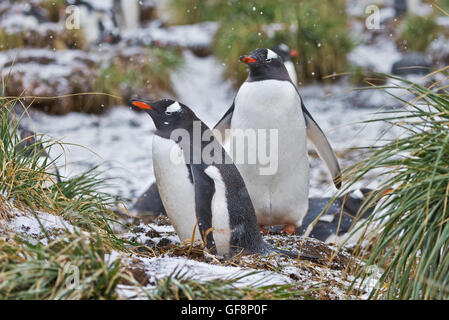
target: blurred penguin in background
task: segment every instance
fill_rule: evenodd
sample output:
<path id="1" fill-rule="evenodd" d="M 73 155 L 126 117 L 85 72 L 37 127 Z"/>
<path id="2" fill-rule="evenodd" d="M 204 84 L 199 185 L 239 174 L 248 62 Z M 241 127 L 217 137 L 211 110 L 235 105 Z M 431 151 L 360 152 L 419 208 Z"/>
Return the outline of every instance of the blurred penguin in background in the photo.
<path id="1" fill-rule="evenodd" d="M 119 31 L 116 23 L 113 17 L 112 10 L 108 10 L 107 7 L 97 7 L 88 1 L 86 0 L 68 0 L 66 5 L 74 5 L 79 9 L 80 17 L 80 22 L 83 33 L 86 40 L 89 44 L 96 44 L 104 42 L 113 43 L 118 42 L 120 39 Z"/>
<path id="2" fill-rule="evenodd" d="M 395 16 L 397 17 L 401 17 L 405 15 L 406 14 L 410 14 L 414 15 L 425 16 L 429 15 L 432 13 L 432 9 L 430 5 L 425 3 L 421 0 L 394 0 L 394 4 L 393 5 L 395 12 Z"/>
<path id="3" fill-rule="evenodd" d="M 401 17 L 405 15 L 407 11 L 407 0 L 394 0 L 394 3 L 395 17 Z"/>
<path id="4" fill-rule="evenodd" d="M 67 5 L 74 5 L 78 7 L 80 11 L 80 17 L 81 27 L 88 43 L 102 43 L 104 42 L 112 44 L 119 42 L 121 38 L 119 34 L 125 30 L 136 29 L 139 25 L 140 9 L 138 0 L 113 0 L 101 2 L 95 2 L 84 0 L 67 0 Z"/>
<path id="5" fill-rule="evenodd" d="M 113 7 L 114 18 L 120 31 L 126 30 L 130 30 L 138 28 L 139 26 L 140 9 L 138 0 L 114 0 Z"/>
<path id="6" fill-rule="evenodd" d="M 290 49 L 286 44 L 282 43 L 277 46 L 271 49 L 280 56 L 283 60 L 288 73 L 292 81 L 296 86 L 298 82 L 296 71 L 292 58 L 297 57 L 299 53 L 295 50 Z"/>

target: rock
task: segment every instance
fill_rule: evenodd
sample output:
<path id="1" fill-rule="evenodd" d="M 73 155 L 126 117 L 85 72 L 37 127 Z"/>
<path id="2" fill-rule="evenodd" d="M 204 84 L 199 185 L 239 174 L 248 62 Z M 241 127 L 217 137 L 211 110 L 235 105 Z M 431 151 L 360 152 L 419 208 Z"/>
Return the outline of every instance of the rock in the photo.
<path id="1" fill-rule="evenodd" d="M 310 237 L 325 242 L 332 242 L 336 241 L 343 242 L 350 233 L 351 228 L 364 202 L 373 191 L 370 189 L 361 189 L 354 192 L 349 192 L 334 201 L 326 211 L 322 213 L 328 205 L 332 198 L 309 198 L 309 208 L 301 226 L 295 230 L 296 235 Z M 264 228 L 271 233 L 279 233 L 283 228 L 283 226 L 272 226 Z M 370 206 L 359 219 L 366 219 L 374 212 L 374 206 Z M 356 236 L 351 237 L 351 243 L 357 242 L 358 237 Z M 313 226 L 311 225 L 319 216 L 319 219 Z"/>
<path id="2" fill-rule="evenodd" d="M 170 240 L 166 238 L 162 238 L 158 243 L 157 246 L 161 248 L 167 247 L 167 246 L 171 244 L 171 241 Z"/>
<path id="3" fill-rule="evenodd" d="M 401 59 L 397 61 L 393 64 L 391 72 L 396 75 L 403 76 L 418 74 L 419 75 L 424 75 L 429 73 L 431 69 L 431 66 L 429 62 L 427 57 L 422 54 L 415 52 L 410 52 L 412 53 L 407 53 L 403 55 Z"/>

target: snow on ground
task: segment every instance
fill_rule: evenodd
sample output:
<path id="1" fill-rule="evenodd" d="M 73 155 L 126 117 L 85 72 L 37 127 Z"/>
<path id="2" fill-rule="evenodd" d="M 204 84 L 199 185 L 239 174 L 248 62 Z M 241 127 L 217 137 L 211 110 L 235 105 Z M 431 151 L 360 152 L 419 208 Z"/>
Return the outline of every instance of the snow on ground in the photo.
<path id="1" fill-rule="evenodd" d="M 356 66 L 361 66 L 375 72 L 386 73 L 390 73 L 392 65 L 401 58 L 401 54 L 397 49 L 393 41 L 382 38 L 373 43 L 369 45 L 364 44 L 356 47 L 349 55 L 348 58 L 350 64 Z"/>
<path id="2" fill-rule="evenodd" d="M 224 71 L 224 66 L 213 56 L 203 58 L 199 58 L 189 51 L 184 51 L 184 66 L 177 72 L 172 74 L 171 80 L 176 94 L 179 100 L 194 110 L 198 117 L 210 127 L 213 127 L 231 105 L 235 94 L 230 81 L 224 81 L 222 76 Z"/>
<path id="3" fill-rule="evenodd" d="M 160 21 L 155 21 L 145 28 L 138 31 L 132 30 L 123 32 L 123 38 L 126 42 L 137 43 L 135 42 L 145 45 L 150 45 L 156 42 L 164 46 L 172 46 L 186 48 L 210 48 L 212 41 L 214 35 L 219 26 L 217 22 L 206 22 L 190 25 L 171 26 L 167 28 L 161 27 Z"/>
<path id="4" fill-rule="evenodd" d="M 98 56 L 78 50 L 59 50 L 55 51 L 46 49 L 14 49 L 0 52 L 0 76 L 16 85 L 15 90 L 23 90 L 23 96 L 33 95 L 38 96 L 57 96 L 66 94 L 72 91 L 73 84 L 71 84 L 72 78 L 83 77 L 87 78 L 92 73 L 87 66 L 98 62 Z"/>
<path id="5" fill-rule="evenodd" d="M 29 211 L 18 209 L 10 202 L 8 205 L 11 211 L 8 215 L 11 218 L 8 220 L 0 219 L 0 236 L 4 233 L 12 232 L 15 234 L 21 234 L 26 236 L 31 243 L 41 242 L 43 244 L 47 246 L 48 242 L 47 235 L 53 241 L 57 236 L 66 232 L 72 233 L 76 232 L 80 232 L 79 228 L 75 227 L 61 217 L 44 212 L 35 212 L 34 214 Z M 45 234 L 43 231 L 44 228 Z"/>
<path id="6" fill-rule="evenodd" d="M 336 249 L 317 240 L 298 237 L 268 236 L 267 240 L 288 249 L 297 248 L 302 241 L 307 241 L 301 247 L 311 249 L 322 257 L 323 261 L 319 263 L 312 263 L 305 261 L 297 261 L 281 256 L 265 256 L 247 255 L 225 260 L 221 257 L 210 255 L 201 250 L 196 250 L 196 255 L 188 256 L 176 236 L 172 226 L 168 225 L 168 219 L 161 219 L 148 224 L 140 224 L 129 232 L 119 235 L 124 239 L 143 244 L 157 251 L 161 248 L 167 252 L 156 254 L 152 251 L 130 254 L 117 251 L 112 251 L 104 257 L 109 264 L 119 259 L 128 271 L 137 270 L 140 275 L 144 275 L 144 281 L 138 286 L 121 284 L 116 291 L 120 298 L 125 299 L 145 298 L 145 292 L 149 292 L 156 287 L 158 281 L 171 276 L 203 282 L 217 280 L 228 280 L 240 278 L 232 285 L 236 288 L 291 284 L 299 286 L 303 289 L 321 287 L 315 294 L 315 298 L 332 299 L 354 299 L 359 298 L 352 293 L 348 295 L 345 291 L 353 279 L 344 274 L 344 267 L 349 261 L 349 255 L 345 253 L 338 253 L 333 263 L 328 264 L 329 258 Z M 11 209 L 8 220 L 0 219 L 0 238 L 8 237 L 10 233 L 21 235 L 33 242 L 40 242 L 46 246 L 48 240 L 42 230 L 42 226 L 51 240 L 66 236 L 67 232 L 72 233 L 80 230 L 60 217 L 43 212 L 37 212 L 36 215 L 27 210 L 18 210 L 10 203 Z M 149 241 L 153 242 L 152 246 Z"/>
<path id="7" fill-rule="evenodd" d="M 144 262 L 146 272 L 159 279 L 167 277 L 172 274 L 178 272 L 186 277 L 186 278 L 194 280 L 209 281 L 219 279 L 223 280 L 235 278 L 239 276 L 247 275 L 249 276 L 236 282 L 236 287 L 243 287 L 253 285 L 269 285 L 290 283 L 292 281 L 274 272 L 261 271 L 258 273 L 250 276 L 249 274 L 257 270 L 254 269 L 246 270 L 238 267 L 214 265 L 178 257 L 163 257 L 161 258 L 144 258 L 140 260 Z"/>

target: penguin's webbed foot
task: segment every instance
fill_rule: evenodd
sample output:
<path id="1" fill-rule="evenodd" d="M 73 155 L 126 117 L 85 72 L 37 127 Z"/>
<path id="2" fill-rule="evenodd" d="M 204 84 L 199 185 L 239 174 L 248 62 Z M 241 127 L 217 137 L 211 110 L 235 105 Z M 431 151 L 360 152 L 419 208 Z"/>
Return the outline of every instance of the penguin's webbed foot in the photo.
<path id="1" fill-rule="evenodd" d="M 296 228 L 294 224 L 286 224 L 284 228 L 280 231 L 283 232 L 284 232 L 288 234 L 289 235 L 295 234 L 294 233 Z"/>

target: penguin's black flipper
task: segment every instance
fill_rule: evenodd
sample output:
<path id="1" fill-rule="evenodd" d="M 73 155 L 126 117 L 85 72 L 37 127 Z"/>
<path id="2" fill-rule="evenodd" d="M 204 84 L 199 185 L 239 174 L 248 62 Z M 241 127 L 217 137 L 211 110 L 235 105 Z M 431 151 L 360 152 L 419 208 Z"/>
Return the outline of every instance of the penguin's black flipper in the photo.
<path id="1" fill-rule="evenodd" d="M 162 202 L 158 188 L 156 183 L 154 182 L 135 202 L 132 207 L 132 211 L 133 210 L 140 213 L 145 212 L 152 212 L 155 216 L 162 215 L 166 215 L 166 212 Z"/>
<path id="2" fill-rule="evenodd" d="M 218 130 L 220 132 L 222 140 L 221 143 L 224 143 L 225 139 L 225 131 L 226 129 L 230 129 L 231 122 L 235 106 L 234 100 L 231 106 L 223 116 L 217 123 L 214 127 L 214 130 Z"/>
<path id="3" fill-rule="evenodd" d="M 310 113 L 306 108 L 301 98 L 301 105 L 303 113 L 305 118 L 306 124 L 307 137 L 310 139 L 316 148 L 320 157 L 323 159 L 328 167 L 333 179 L 334 184 L 338 190 L 342 187 L 341 175 L 341 170 L 337 159 L 335 153 L 330 144 L 328 140 L 322 130 L 313 118 Z"/>
<path id="4" fill-rule="evenodd" d="M 205 243 L 207 248 L 214 254 L 216 251 L 213 234 L 212 219 L 212 214 L 211 210 L 212 206 L 212 200 L 215 189 L 214 182 L 204 171 L 201 165 L 189 165 L 192 174 L 195 193 L 195 211 L 199 230 L 201 237 Z"/>

